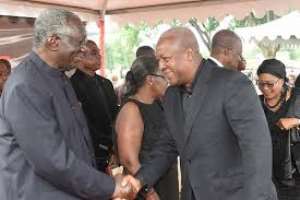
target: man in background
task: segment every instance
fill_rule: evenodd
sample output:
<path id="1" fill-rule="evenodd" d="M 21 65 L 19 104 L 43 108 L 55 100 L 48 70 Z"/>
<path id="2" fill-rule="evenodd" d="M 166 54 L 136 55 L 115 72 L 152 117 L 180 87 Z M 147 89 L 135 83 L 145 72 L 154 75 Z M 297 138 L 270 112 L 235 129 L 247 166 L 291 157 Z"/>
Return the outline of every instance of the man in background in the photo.
<path id="1" fill-rule="evenodd" d="M 148 46 L 141 46 L 137 49 L 136 54 L 136 58 L 142 56 L 151 56 L 149 57 L 155 56 L 155 51 L 152 47 Z"/>
<path id="2" fill-rule="evenodd" d="M 0 97 L 5 83 L 8 77 L 11 72 L 11 65 L 9 61 L 4 59 L 0 59 Z"/>
<path id="3" fill-rule="evenodd" d="M 112 125 L 118 111 L 117 99 L 111 81 L 95 73 L 100 67 L 100 53 L 96 43 L 89 39 L 86 43 L 86 47 L 84 52 L 79 52 L 78 54 L 74 59 L 73 64 L 77 69 L 75 73 L 71 78 L 71 82 L 78 99 L 81 103 L 83 111 L 86 117 L 95 153 L 97 168 L 103 172 L 106 172 L 106 167 L 107 167 L 112 149 L 113 142 L 112 136 L 113 130 Z"/>
<path id="4" fill-rule="evenodd" d="M 224 30 L 226 29 L 218 31 L 213 37 L 212 40 L 211 52 L 211 56 L 208 58 L 218 65 L 218 66 L 237 71 L 241 71 L 245 69 L 246 65 L 246 61 L 244 59 L 242 55 L 242 43 L 240 38 L 237 34 L 230 30 Z"/>

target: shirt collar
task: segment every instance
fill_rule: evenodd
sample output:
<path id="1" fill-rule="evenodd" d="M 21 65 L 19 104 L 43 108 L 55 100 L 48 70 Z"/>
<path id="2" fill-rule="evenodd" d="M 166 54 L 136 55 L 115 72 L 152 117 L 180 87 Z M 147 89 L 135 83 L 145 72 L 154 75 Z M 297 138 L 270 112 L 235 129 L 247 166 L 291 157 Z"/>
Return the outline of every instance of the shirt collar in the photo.
<path id="1" fill-rule="evenodd" d="M 208 59 L 210 59 L 212 61 L 220 67 L 224 67 L 224 65 L 219 61 L 215 58 L 211 56 L 209 56 Z"/>
<path id="2" fill-rule="evenodd" d="M 36 52 L 32 51 L 29 55 L 29 59 L 36 64 L 36 66 L 49 74 L 53 76 L 60 77 L 62 76 L 62 73 L 64 75 L 63 71 L 59 70 L 49 66 L 45 61 L 40 58 L 40 57 Z"/>
<path id="3" fill-rule="evenodd" d="M 203 68 L 201 67 L 202 65 L 205 61 L 204 58 L 200 63 L 200 65 L 199 65 L 195 76 L 193 82 L 192 80 L 192 84 L 190 88 L 187 88 L 183 85 L 179 87 L 181 92 L 184 94 L 184 93 L 190 95 L 192 95 L 193 91 L 193 90 L 195 86 L 201 70 Z"/>
<path id="4" fill-rule="evenodd" d="M 94 76 L 91 76 L 78 69 L 76 69 L 76 71 L 73 76 L 77 76 L 80 77 L 81 80 L 90 81 L 97 81 L 96 73 Z"/>

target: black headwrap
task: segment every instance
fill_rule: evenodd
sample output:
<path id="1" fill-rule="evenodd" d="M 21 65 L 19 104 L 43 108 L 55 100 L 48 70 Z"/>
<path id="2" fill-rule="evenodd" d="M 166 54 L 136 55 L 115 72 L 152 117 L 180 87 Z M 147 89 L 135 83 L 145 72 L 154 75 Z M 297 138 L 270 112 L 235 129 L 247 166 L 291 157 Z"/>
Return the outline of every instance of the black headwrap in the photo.
<path id="1" fill-rule="evenodd" d="M 267 73 L 275 76 L 281 79 L 285 79 L 284 80 L 286 83 L 288 80 L 286 76 L 286 68 L 284 64 L 280 61 L 276 59 L 266 59 L 260 64 L 257 70 L 257 74 L 258 76 L 263 73 Z"/>

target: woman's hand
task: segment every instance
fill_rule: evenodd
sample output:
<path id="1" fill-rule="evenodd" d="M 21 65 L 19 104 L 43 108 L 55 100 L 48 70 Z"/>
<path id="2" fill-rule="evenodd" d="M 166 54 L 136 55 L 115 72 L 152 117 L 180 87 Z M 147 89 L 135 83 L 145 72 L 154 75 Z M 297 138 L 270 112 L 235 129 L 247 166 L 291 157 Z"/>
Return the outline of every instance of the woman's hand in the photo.
<path id="1" fill-rule="evenodd" d="M 291 128 L 297 127 L 299 125 L 300 119 L 296 118 L 282 118 L 275 124 L 282 130 L 287 130 Z"/>

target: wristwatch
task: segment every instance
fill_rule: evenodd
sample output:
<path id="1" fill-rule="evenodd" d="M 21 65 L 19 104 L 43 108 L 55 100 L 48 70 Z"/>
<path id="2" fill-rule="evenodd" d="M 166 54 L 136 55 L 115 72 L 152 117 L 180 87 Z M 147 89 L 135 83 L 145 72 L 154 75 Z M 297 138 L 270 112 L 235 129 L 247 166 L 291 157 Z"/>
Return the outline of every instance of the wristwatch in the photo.
<path id="1" fill-rule="evenodd" d="M 150 188 L 148 184 L 144 184 L 141 188 L 137 194 L 137 195 L 136 199 L 139 200 L 144 200 L 149 192 L 151 191 L 151 186 Z"/>

